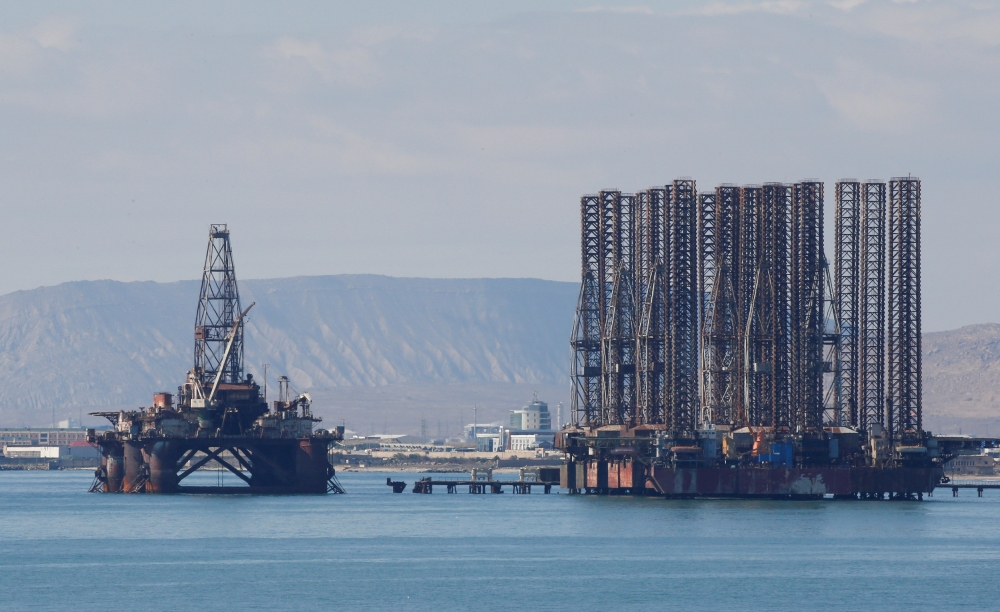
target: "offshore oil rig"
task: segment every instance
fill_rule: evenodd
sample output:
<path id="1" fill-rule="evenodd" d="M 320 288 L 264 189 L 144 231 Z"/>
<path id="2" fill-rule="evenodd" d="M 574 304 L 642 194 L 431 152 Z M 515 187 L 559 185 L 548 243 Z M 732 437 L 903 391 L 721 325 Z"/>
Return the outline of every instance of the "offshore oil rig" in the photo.
<path id="1" fill-rule="evenodd" d="M 343 438 L 343 428 L 313 431 L 313 425 L 321 420 L 311 414 L 309 394 L 293 394 L 287 377 L 279 377 L 279 397 L 269 409 L 265 393 L 250 373 L 244 374 L 244 320 L 254 303 L 242 311 L 237 285 L 227 225 L 211 225 L 194 331 L 194 365 L 175 395 L 165 392 L 154 393 L 152 406 L 132 411 L 96 412 L 91 415 L 106 417 L 114 427 L 109 431 L 88 430 L 89 441 L 101 448 L 102 460 L 91 491 L 114 493 L 211 493 L 320 494 L 343 491 L 328 460 L 328 445 Z M 210 464 L 239 478 L 239 486 L 193 486 L 181 484 L 191 473 Z"/>
<path id="2" fill-rule="evenodd" d="M 836 183 L 835 254 L 832 272 L 824 253 L 824 183 L 812 179 L 795 184 L 723 185 L 699 194 L 694 180 L 685 179 L 633 194 L 610 190 L 582 197 L 582 282 L 572 339 L 573 422 L 557 435 L 557 446 L 567 453 L 560 484 L 572 492 L 700 497 L 920 499 L 945 479 L 941 465 L 951 456 L 946 442 L 923 430 L 921 416 L 920 180 L 907 176 L 886 182 L 845 180 Z"/>

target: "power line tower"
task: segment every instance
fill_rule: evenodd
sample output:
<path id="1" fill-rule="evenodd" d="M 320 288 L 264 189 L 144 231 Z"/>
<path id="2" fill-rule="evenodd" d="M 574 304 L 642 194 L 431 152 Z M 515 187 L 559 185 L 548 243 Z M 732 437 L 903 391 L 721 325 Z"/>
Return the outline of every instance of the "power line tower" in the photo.
<path id="1" fill-rule="evenodd" d="M 194 359 L 195 371 L 205 385 L 213 382 L 218 372 L 222 371 L 220 383 L 243 383 L 243 324 L 242 319 L 236 327 L 232 348 L 225 363 L 221 363 L 226 351 L 228 336 L 242 312 L 235 273 L 228 229 L 226 224 L 211 224 L 196 317 Z"/>

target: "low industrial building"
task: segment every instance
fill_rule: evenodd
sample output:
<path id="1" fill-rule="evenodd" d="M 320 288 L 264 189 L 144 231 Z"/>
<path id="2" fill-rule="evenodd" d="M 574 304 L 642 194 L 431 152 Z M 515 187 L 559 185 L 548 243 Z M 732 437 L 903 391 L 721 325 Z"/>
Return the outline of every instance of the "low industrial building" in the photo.
<path id="1" fill-rule="evenodd" d="M 82 428 L 61 428 L 0 428 L 0 445 L 41 445 L 68 446 L 74 442 L 87 442 L 87 430 Z"/>
<path id="2" fill-rule="evenodd" d="M 944 469 L 947 474 L 952 475 L 993 476 L 997 474 L 996 469 L 997 461 L 992 457 L 985 454 L 979 455 L 959 455 L 950 460 L 944 465 Z"/>
<path id="3" fill-rule="evenodd" d="M 99 449 L 85 441 L 76 441 L 68 445 L 16 445 L 4 444 L 3 449 L 3 456 L 10 459 L 96 459 L 100 457 Z"/>
<path id="4" fill-rule="evenodd" d="M 554 433 L 517 433 L 511 432 L 509 439 L 509 450 L 516 451 L 522 451 L 542 449 L 552 449 L 554 442 Z"/>
<path id="5" fill-rule="evenodd" d="M 476 433 L 476 452 L 503 452 L 507 447 L 509 435 L 501 425 L 496 433 Z"/>
<path id="6" fill-rule="evenodd" d="M 494 422 L 492 423 L 482 423 L 468 424 L 463 427 L 464 433 L 464 438 L 469 442 L 475 442 L 478 435 L 483 434 L 489 434 L 496 435 L 504 428 L 504 424 L 501 422 Z"/>

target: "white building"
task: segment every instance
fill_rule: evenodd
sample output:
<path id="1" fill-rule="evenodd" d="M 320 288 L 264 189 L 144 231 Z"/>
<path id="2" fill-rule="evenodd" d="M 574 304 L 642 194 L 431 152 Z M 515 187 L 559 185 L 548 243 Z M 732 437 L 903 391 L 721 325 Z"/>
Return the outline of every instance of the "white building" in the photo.
<path id="1" fill-rule="evenodd" d="M 499 427 L 497 433 L 478 433 L 476 436 L 476 450 L 479 452 L 501 452 L 506 450 L 509 437 L 503 427 Z"/>
<path id="2" fill-rule="evenodd" d="M 4 446 L 4 456 L 8 458 L 46 458 L 57 459 L 68 453 L 68 447 L 54 446 Z"/>
<path id="3" fill-rule="evenodd" d="M 503 422 L 495 422 L 493 423 L 488 423 L 468 424 L 463 427 L 465 439 L 471 442 L 476 440 L 479 434 L 488 434 L 497 435 L 504 427 Z"/>
<path id="4" fill-rule="evenodd" d="M 534 433 L 530 434 L 522 433 L 511 433 L 510 437 L 510 451 L 527 451 L 539 449 L 551 449 L 554 445 L 554 434 Z"/>
<path id="5" fill-rule="evenodd" d="M 536 397 L 533 401 L 520 409 L 510 411 L 510 429 L 516 431 L 523 431 L 527 432 L 538 431 L 552 431 L 551 422 L 551 417 L 549 412 L 547 403 L 540 401 Z"/>
<path id="6" fill-rule="evenodd" d="M 87 429 L 49 428 L 0 428 L 0 444 L 7 445 L 38 445 L 69 446 L 72 442 L 87 441 Z"/>
<path id="7" fill-rule="evenodd" d="M 85 459 L 100 458 L 100 452 L 99 448 L 84 441 L 75 441 L 68 445 L 39 445 L 7 444 L 3 445 L 3 455 L 7 458 L 56 459 L 64 458 Z"/>

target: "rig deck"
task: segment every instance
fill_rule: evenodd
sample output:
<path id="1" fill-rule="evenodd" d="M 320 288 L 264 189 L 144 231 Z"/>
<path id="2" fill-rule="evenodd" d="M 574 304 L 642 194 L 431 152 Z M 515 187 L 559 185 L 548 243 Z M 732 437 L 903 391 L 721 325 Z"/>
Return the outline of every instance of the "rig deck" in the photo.
<path id="1" fill-rule="evenodd" d="M 809 179 L 792 184 L 720 185 L 702 193 L 690 178 L 631 193 L 607 190 L 581 197 L 581 283 L 572 337 L 572 422 L 556 436 L 556 446 L 568 454 L 560 484 L 572 492 L 700 497 L 920 499 L 944 479 L 942 466 L 956 449 L 923 429 L 921 387 L 920 180 L 909 175 L 884 182 L 846 179 L 836 182 L 834 259 L 831 267 L 824 247 L 824 182 Z"/>
<path id="2" fill-rule="evenodd" d="M 253 304 L 241 311 L 227 226 L 211 225 L 194 333 L 194 365 L 175 395 L 161 391 L 153 395 L 153 406 L 127 411 L 90 413 L 107 418 L 114 428 L 109 431 L 88 430 L 88 440 L 101 448 L 102 458 L 91 491 L 113 493 L 195 493 L 322 494 L 343 491 L 328 460 L 329 444 L 343 439 L 343 427 L 314 431 L 312 426 L 321 420 L 312 415 L 310 395 L 294 393 L 287 377 L 279 377 L 279 398 L 269 408 L 265 392 L 249 373 L 244 374 L 243 351 L 243 323 Z M 242 480 L 242 486 L 182 486 L 183 479 L 211 462 Z"/>

